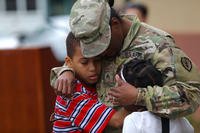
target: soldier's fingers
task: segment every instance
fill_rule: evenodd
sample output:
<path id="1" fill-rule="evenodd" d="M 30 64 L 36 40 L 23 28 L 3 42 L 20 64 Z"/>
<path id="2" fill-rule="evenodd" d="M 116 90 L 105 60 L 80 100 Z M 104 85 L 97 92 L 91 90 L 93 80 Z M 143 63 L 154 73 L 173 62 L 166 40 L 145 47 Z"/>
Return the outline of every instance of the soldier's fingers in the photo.
<path id="1" fill-rule="evenodd" d="M 59 93 L 62 93 L 63 85 L 63 80 L 59 80 L 57 90 Z"/>
<path id="2" fill-rule="evenodd" d="M 71 86 L 70 91 L 70 93 L 73 94 L 74 93 L 74 89 L 77 83 L 76 79 L 75 81 L 74 79 L 71 83 L 70 88 Z"/>
<path id="3" fill-rule="evenodd" d="M 57 79 L 55 83 L 54 89 L 57 91 L 58 86 L 59 82 Z"/>
<path id="4" fill-rule="evenodd" d="M 68 87 L 66 86 L 68 86 L 68 82 L 67 81 L 63 81 L 62 84 L 62 93 L 63 95 L 67 94 Z"/>
<path id="5" fill-rule="evenodd" d="M 114 97 L 119 97 L 119 93 L 115 91 L 109 91 L 108 94 Z"/>
<path id="6" fill-rule="evenodd" d="M 114 87 L 112 88 L 111 88 L 109 92 L 121 93 L 120 92 L 120 91 L 118 87 Z"/>
<path id="7" fill-rule="evenodd" d="M 77 81 L 76 83 L 76 80 L 73 80 L 71 87 L 71 93 L 74 93 L 74 89 L 76 85 Z"/>
<path id="8" fill-rule="evenodd" d="M 68 83 L 68 88 L 67 93 L 68 95 L 72 93 L 72 81 L 71 81 L 69 82 Z"/>
<path id="9" fill-rule="evenodd" d="M 121 105 L 119 101 L 114 100 L 112 103 L 115 105 Z"/>
<path id="10" fill-rule="evenodd" d="M 120 75 L 115 75 L 115 78 L 118 86 L 122 86 L 123 82 L 123 80 L 118 76 Z"/>

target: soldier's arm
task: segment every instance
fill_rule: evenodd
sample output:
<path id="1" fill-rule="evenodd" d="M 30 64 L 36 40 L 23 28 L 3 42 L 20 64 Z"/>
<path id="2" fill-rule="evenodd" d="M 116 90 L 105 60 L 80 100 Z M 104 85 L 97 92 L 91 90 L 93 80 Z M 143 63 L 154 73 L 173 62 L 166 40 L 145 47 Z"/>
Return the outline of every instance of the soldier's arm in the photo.
<path id="1" fill-rule="evenodd" d="M 188 115 L 192 113 L 196 110 L 200 103 L 200 75 L 196 66 L 186 54 L 178 48 L 171 46 L 163 45 L 157 49 L 155 53 L 152 58 L 153 63 L 163 74 L 164 82 L 164 86 L 160 87 L 156 86 L 139 89 L 138 99 L 137 100 L 137 104 L 142 105 L 146 105 L 147 109 L 159 115 L 171 118 L 175 118 Z"/>
<path id="2" fill-rule="evenodd" d="M 57 79 L 63 72 L 71 70 L 71 68 L 69 68 L 64 62 L 63 66 L 57 67 L 52 68 L 50 72 L 50 83 L 52 87 L 55 87 L 55 83 Z"/>
<path id="3" fill-rule="evenodd" d="M 61 67 L 56 67 L 51 69 L 50 78 L 50 83 L 53 88 L 54 88 L 56 93 L 60 95 L 69 95 L 70 97 L 71 92 L 72 94 L 73 89 L 72 87 L 74 79 L 75 79 L 74 73 L 72 69 L 70 68 L 65 64 Z"/>

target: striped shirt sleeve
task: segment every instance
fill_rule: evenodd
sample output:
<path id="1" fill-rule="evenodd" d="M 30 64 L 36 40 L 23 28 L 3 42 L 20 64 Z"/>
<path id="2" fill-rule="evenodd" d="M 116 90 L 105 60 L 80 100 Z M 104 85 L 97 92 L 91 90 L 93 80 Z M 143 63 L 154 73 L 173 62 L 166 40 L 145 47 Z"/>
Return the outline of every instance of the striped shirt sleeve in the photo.
<path id="1" fill-rule="evenodd" d="M 104 128 L 105 128 L 112 116 L 115 112 L 111 107 L 108 107 L 104 104 L 100 102 L 96 99 L 85 99 L 84 97 L 84 100 L 81 100 L 78 102 L 75 100 L 74 99 L 74 104 L 78 103 L 75 114 L 76 117 L 74 117 L 74 123 L 80 127 L 85 132 L 95 133 L 102 132 Z"/>
<path id="2" fill-rule="evenodd" d="M 89 97 L 88 96 L 83 94 L 84 95 L 79 95 L 73 98 L 73 100 L 65 100 L 61 98 L 63 97 L 58 96 L 56 102 L 55 109 L 55 113 L 56 113 L 54 117 L 58 117 L 56 119 L 62 118 L 60 119 L 62 120 L 55 121 L 54 124 L 54 131 L 72 131 L 73 133 L 73 129 L 78 130 L 82 132 L 94 133 L 98 133 L 102 132 L 107 125 L 112 116 L 115 112 L 115 110 L 110 107 L 108 107 L 104 104 L 98 101 L 97 99 Z"/>

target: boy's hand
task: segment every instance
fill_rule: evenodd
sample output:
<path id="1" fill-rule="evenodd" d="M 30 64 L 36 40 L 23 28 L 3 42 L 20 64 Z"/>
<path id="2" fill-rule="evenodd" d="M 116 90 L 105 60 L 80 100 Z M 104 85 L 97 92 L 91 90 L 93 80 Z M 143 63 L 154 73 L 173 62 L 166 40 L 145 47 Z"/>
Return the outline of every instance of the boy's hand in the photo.
<path id="1" fill-rule="evenodd" d="M 74 73 L 70 71 L 66 71 L 62 73 L 58 78 L 55 84 L 54 90 L 55 88 L 55 93 L 58 95 L 63 95 L 69 97 L 71 97 L 73 92 L 74 87 L 75 83 L 74 85 L 75 78 Z"/>
<path id="2" fill-rule="evenodd" d="M 114 101 L 113 99 L 109 99 L 113 101 L 113 104 L 125 106 L 125 105 L 129 105 L 134 104 L 137 98 L 138 92 L 138 90 L 133 86 L 128 83 L 123 81 L 119 76 L 120 75 L 117 75 L 115 76 L 116 80 L 117 84 L 118 82 L 118 86 L 111 89 L 108 93 L 110 95 L 114 97 Z"/>
<path id="3" fill-rule="evenodd" d="M 108 124 L 109 125 L 116 128 L 122 128 L 125 117 L 131 113 L 131 112 L 128 111 L 124 108 L 120 108 L 120 109 L 115 112 L 117 113 L 114 113 L 114 114 L 111 118 Z"/>

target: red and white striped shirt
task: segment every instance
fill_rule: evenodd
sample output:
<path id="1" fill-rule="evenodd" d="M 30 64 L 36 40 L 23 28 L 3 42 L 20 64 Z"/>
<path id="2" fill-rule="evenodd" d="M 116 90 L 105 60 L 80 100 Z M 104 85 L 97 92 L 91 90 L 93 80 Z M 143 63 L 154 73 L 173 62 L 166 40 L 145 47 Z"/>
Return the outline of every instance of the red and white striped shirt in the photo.
<path id="1" fill-rule="evenodd" d="M 108 123 L 110 119 L 115 112 L 115 110 L 110 107 L 108 107 L 104 104 L 98 101 L 97 92 L 96 94 L 96 89 L 92 88 L 87 88 L 83 86 L 80 82 L 78 82 L 75 89 L 75 92 L 72 99 L 68 99 L 61 96 L 57 96 L 57 97 L 55 105 L 55 112 L 54 119 L 56 119 L 53 126 L 53 132 L 58 132 L 77 133 L 101 133 L 104 129 Z"/>

